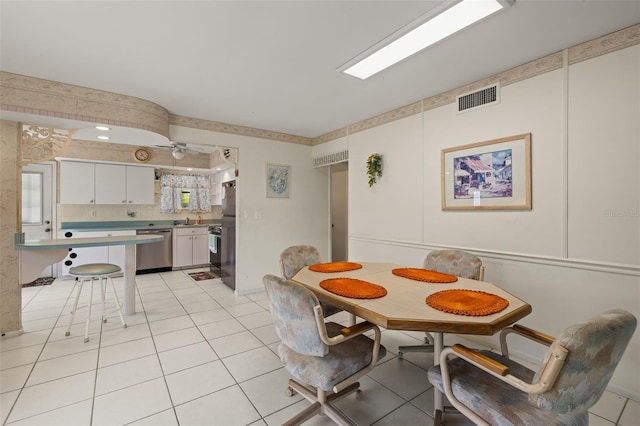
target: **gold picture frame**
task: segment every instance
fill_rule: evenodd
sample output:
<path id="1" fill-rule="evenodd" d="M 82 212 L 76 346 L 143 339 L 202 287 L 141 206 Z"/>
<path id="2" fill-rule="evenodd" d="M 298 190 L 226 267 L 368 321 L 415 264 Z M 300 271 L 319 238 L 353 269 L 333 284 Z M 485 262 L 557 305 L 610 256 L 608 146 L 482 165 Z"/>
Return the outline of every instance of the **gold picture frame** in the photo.
<path id="1" fill-rule="evenodd" d="M 441 180 L 442 210 L 531 210 L 531 133 L 527 133 L 441 150 Z"/>

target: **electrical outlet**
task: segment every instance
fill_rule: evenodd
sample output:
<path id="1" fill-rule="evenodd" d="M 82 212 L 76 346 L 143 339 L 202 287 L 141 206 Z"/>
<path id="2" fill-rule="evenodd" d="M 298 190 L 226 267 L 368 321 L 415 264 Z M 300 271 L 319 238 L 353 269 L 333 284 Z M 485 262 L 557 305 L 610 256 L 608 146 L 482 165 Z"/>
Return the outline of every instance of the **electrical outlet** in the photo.
<path id="1" fill-rule="evenodd" d="M 96 212 L 95 210 L 91 210 L 90 212 L 90 216 L 92 217 L 96 217 Z"/>

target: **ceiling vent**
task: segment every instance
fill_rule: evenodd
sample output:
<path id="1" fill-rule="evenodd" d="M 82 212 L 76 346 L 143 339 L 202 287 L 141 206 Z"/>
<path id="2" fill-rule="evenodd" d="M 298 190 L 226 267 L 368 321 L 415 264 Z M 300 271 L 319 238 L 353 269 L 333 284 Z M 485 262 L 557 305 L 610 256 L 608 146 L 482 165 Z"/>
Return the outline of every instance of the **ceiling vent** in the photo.
<path id="1" fill-rule="evenodd" d="M 329 154 L 322 157 L 314 158 L 313 160 L 314 164 L 314 168 L 316 168 L 349 161 L 348 160 L 348 150 L 340 152 Z"/>
<path id="2" fill-rule="evenodd" d="M 464 112 L 497 103 L 499 103 L 499 84 L 494 84 L 496 85 L 489 86 L 476 91 L 457 96 L 458 112 Z"/>

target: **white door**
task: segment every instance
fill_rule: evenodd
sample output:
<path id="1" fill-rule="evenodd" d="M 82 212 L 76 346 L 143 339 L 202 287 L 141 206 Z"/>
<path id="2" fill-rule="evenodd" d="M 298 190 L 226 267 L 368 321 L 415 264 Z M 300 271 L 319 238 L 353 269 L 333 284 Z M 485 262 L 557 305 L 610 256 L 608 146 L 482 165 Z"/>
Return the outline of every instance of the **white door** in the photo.
<path id="1" fill-rule="evenodd" d="M 22 168 L 22 207 L 21 212 L 22 230 L 25 234 L 25 241 L 35 240 L 48 239 L 54 238 L 55 216 L 54 210 L 55 202 L 55 182 L 53 178 L 55 165 L 52 163 L 41 163 L 28 165 Z M 49 277 L 54 276 L 53 271 L 53 266 L 48 266 L 39 277 Z"/>
<path id="2" fill-rule="evenodd" d="M 329 166 L 331 169 L 331 234 L 331 241 L 332 249 L 331 261 L 344 261 L 349 260 L 348 257 L 348 163 L 344 162 Z"/>

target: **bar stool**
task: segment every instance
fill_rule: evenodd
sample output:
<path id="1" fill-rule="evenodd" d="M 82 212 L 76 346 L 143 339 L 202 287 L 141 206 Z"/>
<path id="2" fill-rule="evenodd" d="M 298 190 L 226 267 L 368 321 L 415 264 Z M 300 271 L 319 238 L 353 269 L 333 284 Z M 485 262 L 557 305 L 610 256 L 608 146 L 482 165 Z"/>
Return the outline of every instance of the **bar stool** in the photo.
<path id="1" fill-rule="evenodd" d="M 90 295 L 88 305 L 88 311 L 85 326 L 84 342 L 89 342 L 89 326 L 91 317 L 93 294 L 94 280 L 97 279 L 100 286 L 100 293 L 102 304 L 102 321 L 106 323 L 107 321 L 105 306 L 106 281 L 110 281 L 118 312 L 123 328 L 127 327 L 122 313 L 122 309 L 112 279 L 112 275 L 121 271 L 121 268 L 117 265 L 105 263 L 93 263 L 89 264 L 81 265 L 69 269 L 69 274 L 75 277 L 76 283 L 80 278 L 79 285 L 67 330 L 64 336 L 69 336 L 78 305 L 84 283 L 90 281 Z"/>

